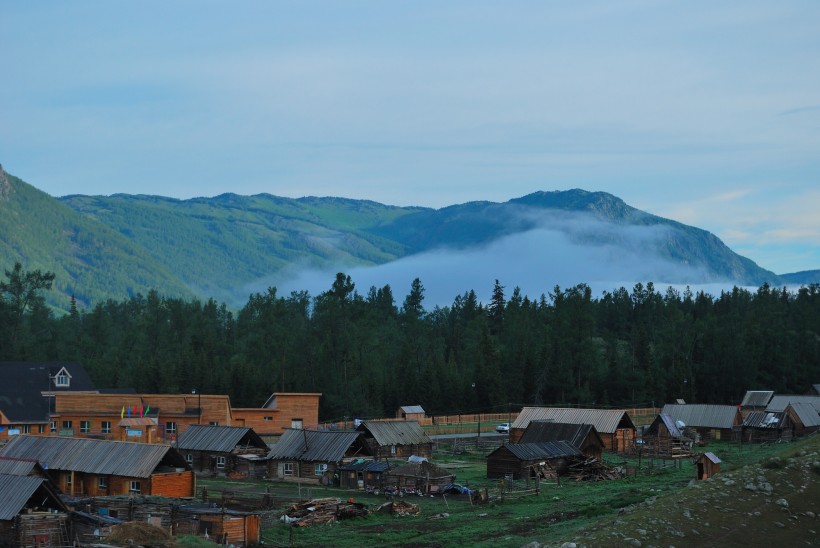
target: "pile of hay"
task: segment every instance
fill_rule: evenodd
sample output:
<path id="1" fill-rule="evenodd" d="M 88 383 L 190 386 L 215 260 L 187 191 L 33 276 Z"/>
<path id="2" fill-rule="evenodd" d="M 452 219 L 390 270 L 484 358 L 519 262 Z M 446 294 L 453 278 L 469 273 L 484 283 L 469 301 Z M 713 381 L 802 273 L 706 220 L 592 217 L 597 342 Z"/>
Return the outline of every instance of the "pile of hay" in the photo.
<path id="1" fill-rule="evenodd" d="M 111 528 L 111 533 L 107 539 L 110 542 L 124 544 L 131 540 L 138 545 L 157 543 L 164 544 L 172 538 L 170 534 L 163 529 L 146 522 L 128 522 L 115 525 Z"/>

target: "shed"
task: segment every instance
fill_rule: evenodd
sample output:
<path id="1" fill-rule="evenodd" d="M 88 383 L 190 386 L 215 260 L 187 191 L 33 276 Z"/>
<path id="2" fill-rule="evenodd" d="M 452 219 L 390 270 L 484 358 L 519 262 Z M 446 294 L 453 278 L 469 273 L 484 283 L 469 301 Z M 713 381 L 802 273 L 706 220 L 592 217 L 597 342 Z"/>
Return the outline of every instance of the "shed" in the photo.
<path id="1" fill-rule="evenodd" d="M 790 404 L 809 404 L 814 408 L 816 412 L 820 413 L 820 396 L 808 395 L 774 395 L 766 409 L 768 411 L 778 412 L 785 411 L 787 406 Z"/>
<path id="2" fill-rule="evenodd" d="M 432 456 L 432 441 L 425 433 L 417 421 L 406 420 L 408 421 L 364 421 L 355 429 L 364 434 L 364 438 L 371 453 L 376 459 L 399 458 L 404 458 L 414 455 L 428 457 Z"/>
<path id="3" fill-rule="evenodd" d="M 393 486 L 399 490 L 406 488 L 411 488 L 422 494 L 435 494 L 441 492 L 444 487 L 455 481 L 455 474 L 446 469 L 424 460 L 420 462 L 409 462 L 391 470 L 385 475 L 385 485 Z"/>
<path id="4" fill-rule="evenodd" d="M 631 450 L 637 433 L 636 427 L 626 411 L 622 410 L 564 408 L 540 407 L 524 407 L 511 426 L 510 433 L 510 440 L 514 443 L 519 441 L 524 431 L 532 421 L 547 421 L 559 423 L 578 424 L 592 424 L 604 443 L 605 449 L 615 452 L 625 452 Z"/>
<path id="5" fill-rule="evenodd" d="M 363 459 L 357 459 L 340 467 L 340 483 L 341 487 L 349 489 L 382 489 L 384 485 L 384 476 L 390 469 L 389 463 L 385 461 L 378 461 Z"/>
<path id="6" fill-rule="evenodd" d="M 660 413 L 647 428 L 644 434 L 642 450 L 648 451 L 654 456 L 676 458 L 687 457 L 691 455 L 691 451 L 694 440 L 687 438 L 672 416 L 665 413 Z"/>
<path id="7" fill-rule="evenodd" d="M 177 448 L 195 472 L 248 477 L 263 477 L 266 472 L 266 459 L 257 460 L 247 457 L 265 457 L 269 451 L 267 444 L 249 427 L 191 425 L 178 437 Z"/>
<path id="8" fill-rule="evenodd" d="M 512 444 L 506 443 L 488 455 L 487 460 L 487 477 L 491 479 L 504 478 L 511 475 L 513 479 L 527 479 L 545 472 L 547 476 L 556 477 L 566 472 L 571 462 L 585 458 L 580 450 L 566 441 L 529 443 Z"/>
<path id="9" fill-rule="evenodd" d="M 176 449 L 165 445 L 109 441 L 80 438 L 29 436 L 17 436 L 8 442 L 0 451 L 0 457 L 7 457 L 37 460 L 44 468 L 49 478 L 62 492 L 72 496 L 79 495 L 98 496 L 141 493 L 174 497 L 193 497 L 195 490 L 195 476 Z"/>
<path id="10" fill-rule="evenodd" d="M 185 505 L 175 508 L 173 513 L 174 535 L 185 534 L 196 536 L 202 536 L 206 535 L 220 544 L 237 546 L 258 545 L 261 537 L 261 513 L 238 511 L 223 508 L 219 505 L 206 503 L 197 505 Z"/>
<path id="11" fill-rule="evenodd" d="M 531 443 L 565 441 L 580 450 L 585 457 L 601 461 L 604 443 L 594 426 L 590 424 L 573 424 L 542 421 L 531 421 L 520 438 L 519 443 Z"/>
<path id="12" fill-rule="evenodd" d="M 717 456 L 710 452 L 706 452 L 699 456 L 696 461 L 696 479 L 701 480 L 709 479 L 712 476 L 720 471 L 721 460 Z"/>
<path id="13" fill-rule="evenodd" d="M 407 420 L 414 420 L 420 422 L 426 417 L 424 409 L 419 405 L 413 405 L 411 406 L 403 406 L 398 409 L 396 415 L 396 419 Z"/>
<path id="14" fill-rule="evenodd" d="M 328 485 L 338 479 L 339 468 L 342 464 L 366 456 L 372 456 L 365 442 L 363 433 L 354 431 L 323 431 L 299 429 L 288 429 L 272 447 L 268 455 L 268 471 L 269 477 L 287 481 L 314 482 L 318 484 Z"/>
<path id="15" fill-rule="evenodd" d="M 45 477 L 10 474 L 0 474 L 0 545 L 23 547 L 48 546 L 65 546 L 71 544 L 71 538 L 68 532 L 69 527 L 68 510 L 60 498 L 58 493 Z"/>
<path id="16" fill-rule="evenodd" d="M 680 421 L 688 428 L 692 428 L 698 432 L 703 439 L 716 439 L 733 440 L 736 429 L 739 433 L 742 423 L 742 418 L 739 408 L 733 405 L 691 404 L 680 405 L 674 404 L 666 404 L 660 413 L 670 415 L 675 422 Z"/>
<path id="17" fill-rule="evenodd" d="M 786 441 L 791 439 L 793 435 L 793 424 L 788 414 L 783 412 L 752 411 L 744 419 L 742 427 L 742 435 L 741 440 L 744 442 L 765 442 Z"/>
<path id="18" fill-rule="evenodd" d="M 794 435 L 800 436 L 820 430 L 820 416 L 813 404 L 804 402 L 798 402 L 796 403 L 790 403 L 786 408 L 785 413 L 790 419 Z"/>

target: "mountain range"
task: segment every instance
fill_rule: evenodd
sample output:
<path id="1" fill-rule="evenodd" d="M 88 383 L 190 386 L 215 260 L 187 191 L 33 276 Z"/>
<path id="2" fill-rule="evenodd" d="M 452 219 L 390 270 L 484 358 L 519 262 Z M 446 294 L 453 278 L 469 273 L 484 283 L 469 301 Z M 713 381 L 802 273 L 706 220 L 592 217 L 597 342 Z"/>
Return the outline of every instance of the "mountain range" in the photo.
<path id="1" fill-rule="evenodd" d="M 156 288 L 163 295 L 214 299 L 241 305 L 256 283 L 302 269 L 339 269 L 374 266 L 443 249 L 452 251 L 477 249 L 540 229 L 558 232 L 575 246 L 617 249 L 634 245 L 631 234 L 647 229 L 653 236 L 639 241 L 641 254 L 680 269 L 679 284 L 730 281 L 744 285 L 817 283 L 820 279 L 820 271 L 776 275 L 734 252 L 712 233 L 635 209 L 611 194 L 578 190 L 538 192 L 502 203 L 471 202 L 438 209 L 390 206 L 371 201 L 328 197 L 283 198 L 267 194 L 244 196 L 228 193 L 209 198 L 176 199 L 157 196 L 117 194 L 109 196 L 70 195 L 56 199 L 0 169 L 0 265 L 9 270 L 17 260 L 28 270 L 39 268 L 57 274 L 49 303 L 64 310 L 72 294 L 81 306 L 89 306 L 108 298 L 121 299 Z"/>

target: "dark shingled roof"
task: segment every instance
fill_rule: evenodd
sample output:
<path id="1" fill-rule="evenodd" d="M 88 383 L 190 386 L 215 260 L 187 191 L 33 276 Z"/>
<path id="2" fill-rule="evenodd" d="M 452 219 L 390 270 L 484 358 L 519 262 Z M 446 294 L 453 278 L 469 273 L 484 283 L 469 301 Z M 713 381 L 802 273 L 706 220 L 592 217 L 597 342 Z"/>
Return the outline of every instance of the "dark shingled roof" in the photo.
<path id="1" fill-rule="evenodd" d="M 85 391 L 96 392 L 96 388 L 84 369 L 78 362 L 0 362 L 0 409 L 12 423 L 41 423 L 48 422 L 51 402 L 51 398 L 45 397 L 43 392 L 64 392 Z M 69 387 L 56 387 L 53 378 L 64 367 L 70 378 Z"/>
<path id="2" fill-rule="evenodd" d="M 592 424 L 579 424 L 561 423 L 546 421 L 531 421 L 521 436 L 519 443 L 533 443 L 559 441 L 566 441 L 575 447 L 579 447 L 589 435 L 593 435 L 603 446 L 603 442 Z"/>
<path id="3" fill-rule="evenodd" d="M 216 426 L 194 424 L 189 426 L 179 435 L 177 446 L 180 450 L 203 451 L 230 453 L 238 446 L 249 448 L 268 449 L 267 445 L 258 434 L 248 427 Z"/>
<path id="4" fill-rule="evenodd" d="M 37 460 L 45 469 L 142 478 L 150 477 L 162 462 L 170 466 L 187 468 L 185 461 L 174 448 L 166 445 L 129 442 L 107 441 L 81 438 L 34 436 L 21 435 L 13 438 L 0 450 L 0 457 L 8 457 Z"/>
<path id="5" fill-rule="evenodd" d="M 340 462 L 349 450 L 363 434 L 355 431 L 323 431 L 292 429 L 287 429 L 285 432 L 273 446 L 267 457 L 274 460 L 294 460 L 312 462 Z"/>

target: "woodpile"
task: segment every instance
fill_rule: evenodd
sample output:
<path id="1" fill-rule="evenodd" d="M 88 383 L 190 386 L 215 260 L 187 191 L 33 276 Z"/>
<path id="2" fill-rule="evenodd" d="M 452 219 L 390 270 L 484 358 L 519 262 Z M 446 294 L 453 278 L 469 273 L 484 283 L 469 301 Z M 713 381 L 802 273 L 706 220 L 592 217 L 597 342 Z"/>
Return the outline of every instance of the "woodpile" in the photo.
<path id="1" fill-rule="evenodd" d="M 378 508 L 378 512 L 391 514 L 395 516 L 402 516 L 419 515 L 421 511 L 419 506 L 402 500 L 393 500 L 395 501 L 390 501 L 383 504 Z"/>
<path id="2" fill-rule="evenodd" d="M 616 468 L 608 466 L 593 458 L 592 459 L 580 460 L 570 464 L 568 470 L 563 477 L 577 481 L 595 481 L 619 479 L 622 476 Z"/>
<path id="3" fill-rule="evenodd" d="M 350 501 L 344 502 L 336 498 L 323 498 L 292 504 L 285 513 L 289 522 L 298 527 L 305 527 L 314 525 L 331 523 L 338 520 L 364 517 L 369 513 L 366 505 Z"/>

